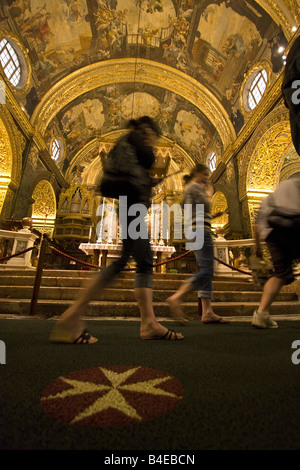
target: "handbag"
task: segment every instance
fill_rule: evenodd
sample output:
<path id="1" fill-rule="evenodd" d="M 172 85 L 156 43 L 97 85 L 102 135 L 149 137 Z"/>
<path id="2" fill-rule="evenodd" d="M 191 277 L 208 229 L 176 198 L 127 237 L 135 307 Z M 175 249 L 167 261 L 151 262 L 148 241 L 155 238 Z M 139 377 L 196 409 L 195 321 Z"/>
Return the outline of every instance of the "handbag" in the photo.
<path id="1" fill-rule="evenodd" d="M 127 135 L 126 137 L 121 138 L 109 153 L 104 164 L 103 170 L 103 176 L 100 185 L 100 191 L 104 197 L 119 199 L 120 196 L 126 196 L 132 202 L 137 202 L 141 200 L 146 188 L 150 185 L 150 177 L 147 170 L 140 165 L 136 154 L 134 146 L 127 141 Z"/>

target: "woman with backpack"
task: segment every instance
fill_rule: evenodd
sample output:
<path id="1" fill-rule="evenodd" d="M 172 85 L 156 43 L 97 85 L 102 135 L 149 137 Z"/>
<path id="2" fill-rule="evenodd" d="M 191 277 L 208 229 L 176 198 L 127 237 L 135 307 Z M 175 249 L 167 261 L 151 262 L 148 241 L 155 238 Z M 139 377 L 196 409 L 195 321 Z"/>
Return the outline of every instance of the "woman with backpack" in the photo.
<path id="1" fill-rule="evenodd" d="M 134 151 L 134 165 L 139 176 L 137 184 L 141 179 L 143 184 L 139 186 L 139 190 L 128 191 L 120 182 L 120 196 L 128 193 L 128 207 L 124 207 L 120 203 L 119 212 L 127 209 L 127 225 L 121 227 L 123 241 L 121 257 L 102 270 L 92 283 L 73 304 L 61 316 L 51 334 L 50 341 L 79 344 L 92 344 L 98 340 L 85 330 L 81 317 L 90 301 L 99 295 L 104 288 L 124 269 L 131 255 L 136 263 L 135 288 L 135 294 L 139 307 L 141 320 L 140 329 L 140 339 L 146 339 L 178 340 L 183 339 L 182 335 L 161 325 L 156 319 L 152 302 L 153 280 L 153 256 L 148 236 L 132 237 L 129 228 L 132 217 L 128 214 L 131 204 L 150 205 L 151 191 L 153 185 L 149 172 L 155 161 L 153 148 L 160 134 L 160 130 L 154 121 L 148 115 L 136 120 L 131 120 L 129 124 L 131 129 L 128 134 L 117 143 L 114 149 L 117 158 L 121 158 L 120 163 L 126 162 L 126 151 L 132 160 Z M 147 227 L 140 227 L 140 234 L 144 234 Z M 132 178 L 128 176 L 128 187 Z M 147 223 L 142 220 L 141 225 Z M 124 220 L 123 216 L 118 218 Z"/>

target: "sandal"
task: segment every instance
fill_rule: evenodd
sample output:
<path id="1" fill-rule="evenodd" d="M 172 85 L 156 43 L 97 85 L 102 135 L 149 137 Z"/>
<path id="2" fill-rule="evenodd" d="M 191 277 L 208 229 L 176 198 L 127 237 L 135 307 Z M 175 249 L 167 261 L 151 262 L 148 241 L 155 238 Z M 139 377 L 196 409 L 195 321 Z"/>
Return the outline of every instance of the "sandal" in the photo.
<path id="1" fill-rule="evenodd" d="M 98 340 L 91 342 L 89 341 L 91 337 L 91 336 L 87 330 L 85 329 L 78 338 L 74 340 L 69 333 L 69 332 L 64 329 L 60 326 L 56 325 L 53 329 L 50 335 L 50 340 L 51 342 L 68 344 L 92 344 L 98 341 Z"/>
<path id="2" fill-rule="evenodd" d="M 181 337 L 178 336 L 178 332 L 177 334 L 174 330 L 168 329 L 166 333 L 161 336 L 156 336 L 145 338 L 147 337 L 143 338 L 140 339 L 149 340 L 181 340 L 185 338 L 181 335 Z M 181 334 L 180 332 L 179 334 Z"/>
<path id="3" fill-rule="evenodd" d="M 98 341 L 97 339 L 91 343 L 90 342 L 91 336 L 89 332 L 85 329 L 82 333 L 77 339 L 73 341 L 73 344 L 93 344 L 93 343 Z"/>

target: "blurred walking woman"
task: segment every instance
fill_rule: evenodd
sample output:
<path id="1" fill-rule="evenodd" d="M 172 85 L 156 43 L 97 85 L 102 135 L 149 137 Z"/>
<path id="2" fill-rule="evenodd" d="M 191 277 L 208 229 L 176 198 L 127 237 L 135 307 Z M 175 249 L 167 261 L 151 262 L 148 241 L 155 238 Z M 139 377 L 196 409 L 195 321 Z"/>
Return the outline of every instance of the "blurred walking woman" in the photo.
<path id="1" fill-rule="evenodd" d="M 85 310 L 92 299 L 99 296 L 102 291 L 125 267 L 131 255 L 136 262 L 135 287 L 135 296 L 139 307 L 141 320 L 140 327 L 140 339 L 147 339 L 178 340 L 184 338 L 181 334 L 167 328 L 158 322 L 153 309 L 152 298 L 153 266 L 153 257 L 148 236 L 143 236 L 144 231 L 141 227 L 139 238 L 130 238 L 130 231 L 123 239 L 121 256 L 114 262 L 104 268 L 91 284 L 74 303 L 74 304 L 63 313 L 52 333 L 50 340 L 56 342 L 64 342 L 78 344 L 89 344 L 94 343 L 98 340 L 89 334 L 84 327 L 81 316 L 85 314 Z M 151 190 L 152 184 L 149 172 L 155 161 L 153 147 L 159 135 L 159 130 L 154 121 L 147 115 L 135 121 L 130 121 L 130 130 L 128 134 L 120 139 L 118 143 L 122 159 L 126 159 L 126 147 L 130 146 L 130 153 L 134 152 L 136 156 L 136 163 L 140 168 L 139 175 L 142 182 L 140 192 L 136 191 L 128 201 L 128 209 L 120 205 L 119 210 L 130 210 L 130 204 L 136 203 L 144 204 L 147 208 L 150 204 Z M 129 224 L 121 229 L 124 236 Z M 125 188 L 122 190 L 120 185 L 120 197 Z M 128 212 L 127 219 L 131 220 Z"/>
<path id="2" fill-rule="evenodd" d="M 173 315 L 179 319 L 190 319 L 190 317 L 182 311 L 181 304 L 186 294 L 192 291 L 198 291 L 198 297 L 201 298 L 202 308 L 202 323 L 229 323 L 214 313 L 211 305 L 213 273 L 214 257 L 213 242 L 211 234 L 211 222 L 212 218 L 221 216 L 224 213 L 218 213 L 213 216 L 211 214 L 211 187 L 209 183 L 209 168 L 202 164 L 197 164 L 193 169 L 190 176 L 190 181 L 186 189 L 183 204 L 192 204 L 192 225 L 200 224 L 204 224 L 204 242 L 201 249 L 195 249 L 194 254 L 200 270 L 196 273 L 185 282 L 181 286 L 177 292 L 167 299 L 167 302 Z M 203 204 L 204 210 L 204 216 L 203 220 L 196 220 L 196 204 Z"/>

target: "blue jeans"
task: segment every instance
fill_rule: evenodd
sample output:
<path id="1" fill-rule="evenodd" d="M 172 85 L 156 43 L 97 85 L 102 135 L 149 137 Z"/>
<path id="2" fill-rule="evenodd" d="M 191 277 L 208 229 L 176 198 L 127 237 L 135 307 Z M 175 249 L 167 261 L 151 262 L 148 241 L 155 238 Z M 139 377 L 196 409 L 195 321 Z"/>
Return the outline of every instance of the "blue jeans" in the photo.
<path id="1" fill-rule="evenodd" d="M 197 263 L 199 267 L 199 271 L 186 281 L 192 283 L 193 289 L 198 291 L 198 297 L 209 298 L 209 300 L 212 296 L 212 284 L 214 269 L 214 257 L 213 242 L 210 229 L 204 228 L 204 242 L 203 247 L 199 250 L 195 250 L 194 253 Z"/>

